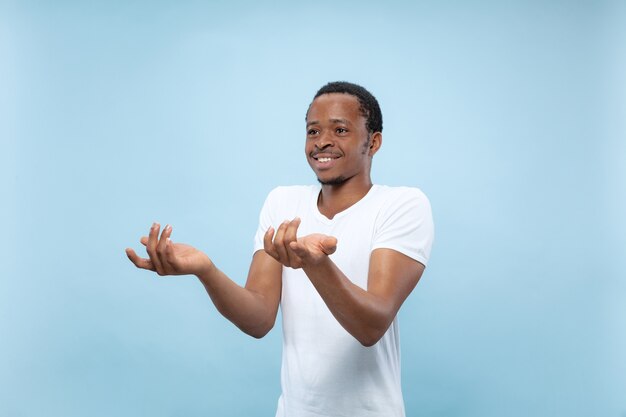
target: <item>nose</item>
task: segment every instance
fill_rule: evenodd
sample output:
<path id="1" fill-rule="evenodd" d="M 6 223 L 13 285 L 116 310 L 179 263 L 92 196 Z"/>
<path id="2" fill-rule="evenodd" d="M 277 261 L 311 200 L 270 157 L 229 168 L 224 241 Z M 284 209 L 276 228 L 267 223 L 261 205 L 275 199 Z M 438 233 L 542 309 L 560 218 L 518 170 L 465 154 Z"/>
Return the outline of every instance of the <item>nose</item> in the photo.
<path id="1" fill-rule="evenodd" d="M 335 145 L 334 144 L 334 142 L 331 136 L 327 133 L 321 133 L 318 137 L 318 139 L 315 144 L 316 149 L 323 149 L 327 147 Z"/>

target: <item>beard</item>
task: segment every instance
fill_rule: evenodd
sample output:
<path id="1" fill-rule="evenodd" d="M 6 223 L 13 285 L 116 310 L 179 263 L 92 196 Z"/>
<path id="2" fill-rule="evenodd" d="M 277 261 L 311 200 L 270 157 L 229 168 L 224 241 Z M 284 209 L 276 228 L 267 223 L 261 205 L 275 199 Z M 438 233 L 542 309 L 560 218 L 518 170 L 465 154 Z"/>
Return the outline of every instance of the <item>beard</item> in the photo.
<path id="1" fill-rule="evenodd" d="M 338 177 L 326 180 L 322 180 L 318 176 L 317 181 L 323 185 L 341 185 L 343 184 L 349 179 L 343 176 Z"/>

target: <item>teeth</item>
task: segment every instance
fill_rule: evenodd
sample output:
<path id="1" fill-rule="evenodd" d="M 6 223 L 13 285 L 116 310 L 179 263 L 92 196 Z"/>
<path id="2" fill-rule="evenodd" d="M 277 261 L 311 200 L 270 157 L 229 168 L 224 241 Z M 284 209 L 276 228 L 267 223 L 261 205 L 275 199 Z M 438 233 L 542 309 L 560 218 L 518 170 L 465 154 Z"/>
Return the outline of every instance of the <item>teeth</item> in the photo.
<path id="1" fill-rule="evenodd" d="M 331 161 L 332 158 L 319 158 L 318 161 L 323 162 L 327 162 Z"/>

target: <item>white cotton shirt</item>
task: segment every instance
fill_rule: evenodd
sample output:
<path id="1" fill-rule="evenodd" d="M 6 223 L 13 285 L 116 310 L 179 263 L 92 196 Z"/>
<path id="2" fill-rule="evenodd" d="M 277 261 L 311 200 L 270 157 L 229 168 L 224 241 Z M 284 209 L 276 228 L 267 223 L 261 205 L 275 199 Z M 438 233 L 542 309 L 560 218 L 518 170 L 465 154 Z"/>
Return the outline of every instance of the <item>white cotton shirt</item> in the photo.
<path id="1" fill-rule="evenodd" d="M 396 317 L 379 342 L 370 347 L 364 347 L 338 323 L 302 269 L 283 267 L 281 305 L 283 328 L 283 354 L 281 374 L 282 393 L 278 402 L 277 417 L 404 417 L 405 413 L 401 388 L 399 330 Z M 255 237 L 255 251 L 263 249 L 263 235 L 271 225 L 276 229 L 283 221 L 301 217 L 298 237 L 318 232 L 338 238 L 337 251 L 329 257 L 354 284 L 366 289 L 370 254 L 376 248 L 386 248 L 396 250 L 425 265 L 430 255 L 434 232 L 430 205 L 428 199 L 419 189 L 407 187 L 392 187 L 376 185 L 358 202 L 329 219 L 320 213 L 317 206 L 320 185 L 279 187 L 270 192 L 261 211 L 259 227 Z"/>

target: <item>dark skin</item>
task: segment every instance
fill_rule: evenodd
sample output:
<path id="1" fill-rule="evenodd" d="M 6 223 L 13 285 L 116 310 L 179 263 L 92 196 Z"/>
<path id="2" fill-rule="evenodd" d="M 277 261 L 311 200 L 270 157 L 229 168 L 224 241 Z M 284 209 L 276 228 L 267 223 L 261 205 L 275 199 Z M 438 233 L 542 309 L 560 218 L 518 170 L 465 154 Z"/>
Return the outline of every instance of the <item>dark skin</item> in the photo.
<path id="1" fill-rule="evenodd" d="M 139 268 L 154 271 L 162 276 L 192 274 L 199 278 L 219 312 L 250 336 L 261 338 L 274 326 L 279 305 L 282 286 L 282 267 L 302 268 L 338 322 L 364 346 L 372 346 L 384 335 L 404 301 L 417 284 L 424 270 L 424 265 L 392 249 L 375 249 L 370 256 L 367 290 L 352 283 L 329 257 L 340 243 L 335 237 L 319 234 L 297 237 L 300 219 L 284 220 L 277 230 L 268 229 L 264 237 L 264 249 L 254 253 L 245 286 L 241 287 L 220 271 L 206 254 L 190 246 L 171 242 L 172 227 L 166 226 L 161 233 L 157 223 L 151 227 L 149 236 L 140 238 L 150 258 L 141 258 L 131 248 L 125 249 L 129 259 Z M 358 101 L 353 95 L 334 93 L 320 96 L 311 104 L 307 116 L 307 135 L 305 151 L 309 164 L 323 185 L 317 205 L 322 214 L 330 218 L 354 204 L 366 195 L 372 186 L 370 175 L 372 158 L 382 144 L 382 133 L 367 131 L 365 117 L 360 113 Z"/>

